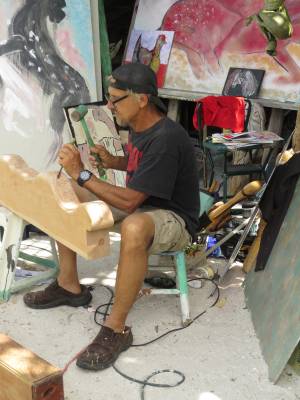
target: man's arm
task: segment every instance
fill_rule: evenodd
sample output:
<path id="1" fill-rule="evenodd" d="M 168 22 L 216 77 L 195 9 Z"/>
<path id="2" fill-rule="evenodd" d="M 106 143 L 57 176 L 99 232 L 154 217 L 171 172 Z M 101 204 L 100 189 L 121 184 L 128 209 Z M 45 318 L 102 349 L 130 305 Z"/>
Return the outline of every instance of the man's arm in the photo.
<path id="1" fill-rule="evenodd" d="M 117 170 L 126 171 L 128 162 L 128 158 L 125 156 L 114 156 L 108 152 L 104 146 L 100 145 L 96 145 L 96 146 L 91 148 L 91 152 L 94 153 L 98 154 L 101 160 L 101 165 L 102 167 L 107 169 L 108 168 Z M 95 159 L 92 155 L 91 158 L 91 162 L 92 160 L 94 165 Z"/>
<path id="2" fill-rule="evenodd" d="M 111 156 L 114 158 L 112 162 L 112 166 L 110 168 L 117 170 L 124 171 L 126 171 L 127 170 L 128 158 L 127 156 Z"/>
<path id="3" fill-rule="evenodd" d="M 134 189 L 118 187 L 102 181 L 93 175 L 91 179 L 84 184 L 85 188 L 93 193 L 100 199 L 112 206 L 128 213 L 132 213 L 147 199 L 148 195 L 145 193 L 134 190 Z M 73 180 L 77 181 L 80 171 L 85 169 L 81 160 L 79 151 L 71 144 L 64 145 L 59 153 L 59 162 L 64 168 L 66 172 L 70 175 Z"/>
<path id="4" fill-rule="evenodd" d="M 102 200 L 112 206 L 128 213 L 132 213 L 147 199 L 148 195 L 144 193 L 128 188 L 118 187 L 102 181 L 93 175 L 89 181 L 84 184 L 84 188 L 95 194 L 100 200 Z"/>

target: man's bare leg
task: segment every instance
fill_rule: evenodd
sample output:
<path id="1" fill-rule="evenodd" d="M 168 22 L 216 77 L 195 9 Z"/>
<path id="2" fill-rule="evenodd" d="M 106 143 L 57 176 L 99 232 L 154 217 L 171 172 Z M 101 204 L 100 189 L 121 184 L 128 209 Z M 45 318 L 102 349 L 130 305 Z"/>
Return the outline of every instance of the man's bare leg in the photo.
<path id="1" fill-rule="evenodd" d="M 77 270 L 77 256 L 75 252 L 62 244 L 63 243 L 57 242 L 59 254 L 60 272 L 57 279 L 59 285 L 65 289 L 75 294 L 79 294 L 81 291 Z M 80 202 L 87 202 L 91 201 L 98 200 L 93 194 L 84 188 L 79 186 L 77 183 L 72 180 L 69 180 Z"/>
<path id="2" fill-rule="evenodd" d="M 77 266 L 76 253 L 72 250 L 62 244 L 58 242 L 57 243 L 59 254 L 60 271 L 57 279 L 59 286 L 63 287 L 66 290 L 75 294 L 81 293 L 81 289 L 78 276 L 77 270 Z"/>
<path id="3" fill-rule="evenodd" d="M 148 251 L 153 239 L 155 231 L 155 226 L 153 221 L 149 215 L 141 213 L 128 216 L 121 225 L 121 245 L 115 292 L 115 298 L 111 313 L 105 322 L 105 326 L 109 327 L 116 332 L 122 332 L 124 328 L 126 319 L 129 312 L 136 299 L 146 274 L 148 261 Z"/>
<path id="4" fill-rule="evenodd" d="M 79 294 L 81 291 L 80 285 L 78 277 L 77 270 L 76 253 L 71 250 L 62 244 L 57 242 L 59 253 L 60 271 L 59 275 L 57 279 L 60 286 L 69 291 L 75 294 Z M 80 202 L 88 202 L 98 200 L 96 196 L 84 188 L 79 186 L 77 183 L 71 180 L 71 184 Z M 126 213 L 122 212 L 119 210 L 112 208 L 112 211 L 114 216 L 114 220 L 117 221 L 126 217 Z"/>

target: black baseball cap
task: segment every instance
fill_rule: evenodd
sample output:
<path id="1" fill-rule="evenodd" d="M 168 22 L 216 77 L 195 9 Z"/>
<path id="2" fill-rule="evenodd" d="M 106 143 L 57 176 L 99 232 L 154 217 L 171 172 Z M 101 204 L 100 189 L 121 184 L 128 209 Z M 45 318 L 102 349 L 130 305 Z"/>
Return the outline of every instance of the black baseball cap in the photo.
<path id="1" fill-rule="evenodd" d="M 143 64 L 137 63 L 128 63 L 122 65 L 115 69 L 112 73 L 112 79 L 109 83 L 110 86 L 121 90 L 131 90 L 135 93 L 141 93 L 150 95 L 148 100 L 164 113 L 167 113 L 167 108 L 163 102 L 159 99 L 158 94 L 156 74 L 154 72 L 151 68 Z"/>

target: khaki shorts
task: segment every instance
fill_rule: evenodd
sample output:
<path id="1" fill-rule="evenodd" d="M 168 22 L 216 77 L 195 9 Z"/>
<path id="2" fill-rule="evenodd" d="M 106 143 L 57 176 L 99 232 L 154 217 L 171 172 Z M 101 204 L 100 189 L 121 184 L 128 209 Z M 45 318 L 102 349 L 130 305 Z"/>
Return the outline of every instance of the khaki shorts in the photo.
<path id="1" fill-rule="evenodd" d="M 145 211 L 141 209 L 139 209 L 140 212 L 144 212 L 150 216 L 153 219 L 155 227 L 155 233 L 154 237 L 153 242 L 149 250 L 149 254 L 155 254 L 166 251 L 175 251 L 183 249 L 186 246 L 192 241 L 190 235 L 186 229 L 184 220 L 174 212 L 168 210 L 158 209 L 149 210 Z"/>
<path id="2" fill-rule="evenodd" d="M 153 220 L 155 227 L 155 235 L 151 246 L 149 249 L 149 254 L 155 254 L 166 251 L 175 251 L 183 249 L 184 247 L 192 242 L 191 236 L 186 229 L 184 220 L 174 212 L 168 210 L 152 208 L 152 207 L 138 208 L 134 213 L 144 213 L 149 215 Z M 111 206 L 110 208 L 114 217 L 115 222 L 119 222 L 125 219 L 129 215 L 124 212 Z"/>
<path id="3" fill-rule="evenodd" d="M 155 227 L 155 233 L 152 245 L 149 249 L 149 254 L 155 254 L 166 251 L 175 251 L 183 249 L 187 245 L 193 240 L 186 229 L 184 220 L 174 212 L 169 210 L 157 209 L 149 207 L 146 208 L 141 208 L 135 211 L 136 213 L 141 212 L 148 214 L 153 220 Z M 81 201 L 90 201 L 97 200 L 96 196 L 72 182 L 75 191 Z M 129 215 L 124 212 L 113 207 L 110 207 L 116 223 L 123 220 Z"/>

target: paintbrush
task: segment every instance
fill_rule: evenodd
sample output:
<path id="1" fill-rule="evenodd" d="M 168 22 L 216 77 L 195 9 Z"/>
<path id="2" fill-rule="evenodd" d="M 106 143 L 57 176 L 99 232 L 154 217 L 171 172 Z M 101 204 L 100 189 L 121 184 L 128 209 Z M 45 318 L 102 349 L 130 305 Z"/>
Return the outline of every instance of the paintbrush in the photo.
<path id="1" fill-rule="evenodd" d="M 59 179 L 61 175 L 63 168 L 63 167 L 62 165 L 57 175 L 57 179 Z M 74 138 L 72 141 L 67 144 L 71 144 L 76 146 L 76 142 Z"/>

